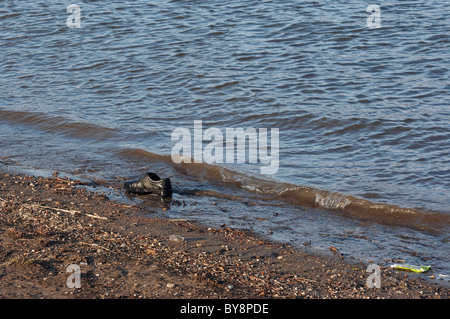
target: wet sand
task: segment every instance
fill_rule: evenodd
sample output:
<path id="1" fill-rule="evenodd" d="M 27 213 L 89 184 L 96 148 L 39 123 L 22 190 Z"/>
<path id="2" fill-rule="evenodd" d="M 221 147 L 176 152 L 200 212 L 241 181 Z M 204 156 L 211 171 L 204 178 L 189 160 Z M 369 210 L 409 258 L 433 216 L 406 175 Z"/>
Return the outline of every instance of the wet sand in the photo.
<path id="1" fill-rule="evenodd" d="M 339 247 L 328 255 L 317 254 L 304 247 L 297 247 L 268 241 L 250 232 L 222 227 L 216 229 L 186 220 L 155 218 L 151 207 L 142 207 L 115 202 L 103 194 L 94 192 L 88 183 L 55 175 L 48 178 L 2 172 L 0 176 L 0 298 L 33 298 L 128 299 L 220 299 L 225 298 L 262 299 L 317 298 L 359 299 L 368 298 L 449 299 L 449 288 L 435 280 L 426 280 L 422 276 L 381 267 L 381 288 L 367 287 L 367 278 L 372 274 L 366 271 L 368 265 L 339 255 Z M 69 288 L 67 281 L 71 273 L 67 271 L 69 265 L 77 265 L 81 271 L 80 288 Z M 124 191 L 116 187 L 117 194 Z"/>

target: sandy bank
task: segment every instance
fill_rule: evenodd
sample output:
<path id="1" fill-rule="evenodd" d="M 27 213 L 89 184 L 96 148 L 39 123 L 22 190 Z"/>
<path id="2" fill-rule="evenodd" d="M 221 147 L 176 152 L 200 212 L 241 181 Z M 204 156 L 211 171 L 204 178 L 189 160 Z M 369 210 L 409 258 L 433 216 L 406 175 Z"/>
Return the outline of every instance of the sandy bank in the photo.
<path id="1" fill-rule="evenodd" d="M 87 190 L 84 182 L 55 176 L 46 178 L 23 175 L 0 174 L 0 298 L 233 298 L 430 298 L 449 299 L 449 289 L 410 274 L 396 272 L 386 268 L 381 268 L 381 288 L 368 288 L 367 279 L 370 275 L 365 264 L 343 260 L 336 255 L 324 256 L 313 254 L 303 247 L 293 247 L 264 240 L 251 233 L 223 227 L 216 230 L 187 220 L 174 220 L 151 217 L 151 208 L 136 207 L 115 202 L 103 195 Z M 68 288 L 67 280 L 71 273 L 67 272 L 69 264 L 80 268 L 80 288 Z"/>

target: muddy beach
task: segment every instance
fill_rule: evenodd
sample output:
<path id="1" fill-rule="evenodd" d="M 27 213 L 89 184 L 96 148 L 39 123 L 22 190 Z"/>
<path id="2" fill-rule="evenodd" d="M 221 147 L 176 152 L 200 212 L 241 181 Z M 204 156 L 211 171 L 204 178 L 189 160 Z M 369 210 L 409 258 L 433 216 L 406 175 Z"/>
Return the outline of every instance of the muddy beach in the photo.
<path id="1" fill-rule="evenodd" d="M 56 172 L 52 177 L 39 177 L 3 172 L 0 176 L 0 298 L 45 299 L 77 298 L 82 299 L 227 299 L 289 299 L 294 298 L 331 299 L 423 299 L 449 299 L 449 287 L 417 275 L 381 267 L 381 288 L 368 288 L 368 265 L 340 256 L 339 247 L 331 247 L 329 256 L 317 254 L 304 247 L 297 247 L 268 241 L 250 232 L 229 228 L 225 225 L 216 229 L 187 220 L 158 218 L 152 217 L 152 208 L 125 204 L 111 200 L 104 194 L 95 190 L 89 182 L 59 176 Z M 74 275 L 74 264 L 79 270 L 79 287 L 72 286 Z M 116 192 L 123 192 L 118 186 Z"/>

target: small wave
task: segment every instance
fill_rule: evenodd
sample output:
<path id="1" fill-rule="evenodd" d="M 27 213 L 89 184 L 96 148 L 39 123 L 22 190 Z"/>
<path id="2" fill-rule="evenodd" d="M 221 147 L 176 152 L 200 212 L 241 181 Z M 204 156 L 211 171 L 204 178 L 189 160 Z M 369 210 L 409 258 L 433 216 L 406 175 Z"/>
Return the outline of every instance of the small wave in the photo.
<path id="1" fill-rule="evenodd" d="M 280 196 L 286 201 L 296 205 L 325 209 L 334 211 L 344 216 L 381 224 L 406 227 L 433 232 L 439 232 L 450 227 L 450 215 L 440 212 L 430 212 L 417 209 L 402 207 L 386 203 L 379 203 L 364 199 L 348 195 L 306 187 L 294 187 L 280 193 Z"/>
<path id="2" fill-rule="evenodd" d="M 327 196 L 324 196 L 320 194 L 316 194 L 316 196 L 315 203 L 320 207 L 331 209 L 343 209 L 351 203 L 349 199 L 344 196 L 340 194 L 331 194 Z"/>
<path id="3" fill-rule="evenodd" d="M 16 124 L 29 126 L 39 130 L 48 131 L 46 132 L 63 134 L 72 137 L 99 141 L 103 141 L 118 136 L 118 132 L 113 129 L 89 123 L 75 122 L 59 116 L 49 116 L 42 113 L 37 113 L 31 112 L 6 110 L 0 109 L 0 121 L 1 121 L 11 124 Z"/>
<path id="4" fill-rule="evenodd" d="M 232 86 L 239 84 L 239 81 L 227 81 L 229 82 L 222 83 L 212 87 L 213 90 L 219 90 L 227 87 Z"/>
<path id="5" fill-rule="evenodd" d="M 132 157 L 144 161 L 160 161 L 171 165 L 180 174 L 196 179 L 201 182 L 206 181 L 231 189 L 243 189 L 261 198 L 261 194 L 267 201 L 280 201 L 288 205 L 292 205 L 333 211 L 344 216 L 381 224 L 406 227 L 433 232 L 439 232 L 450 227 L 450 215 L 440 212 L 429 212 L 411 208 L 407 208 L 385 203 L 378 203 L 365 199 L 330 191 L 316 189 L 311 187 L 295 185 L 278 181 L 265 180 L 257 176 L 253 176 L 221 166 L 199 163 L 186 163 L 174 164 L 170 155 L 161 155 L 138 149 L 123 149 L 118 152 L 123 156 Z"/>

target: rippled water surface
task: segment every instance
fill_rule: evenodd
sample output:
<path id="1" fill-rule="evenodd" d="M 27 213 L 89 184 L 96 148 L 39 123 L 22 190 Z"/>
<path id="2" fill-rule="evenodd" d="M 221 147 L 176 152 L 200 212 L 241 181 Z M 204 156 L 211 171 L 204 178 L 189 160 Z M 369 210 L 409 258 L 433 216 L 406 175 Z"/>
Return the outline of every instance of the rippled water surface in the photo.
<path id="1" fill-rule="evenodd" d="M 367 27 L 367 3 L 359 1 L 150 1 L 80 1 L 81 28 L 67 28 L 67 3 L 52 1 L 0 1 L 0 157 L 30 166 L 115 181 L 133 177 L 148 168 L 173 178 L 175 197 L 196 206 L 172 207 L 170 213 L 213 223 L 226 223 L 262 232 L 278 240 L 300 243 L 311 241 L 322 248 L 335 244 L 356 257 L 402 258 L 417 263 L 430 263 L 445 272 L 449 269 L 448 245 L 450 184 L 450 59 L 448 5 L 441 1 L 385 1 L 381 2 L 381 27 L 373 29 Z M 259 164 L 175 165 L 170 157 L 173 131 L 180 127 L 193 130 L 194 120 L 202 120 L 204 128 L 279 128 L 279 171 L 273 175 L 261 175 Z"/>

